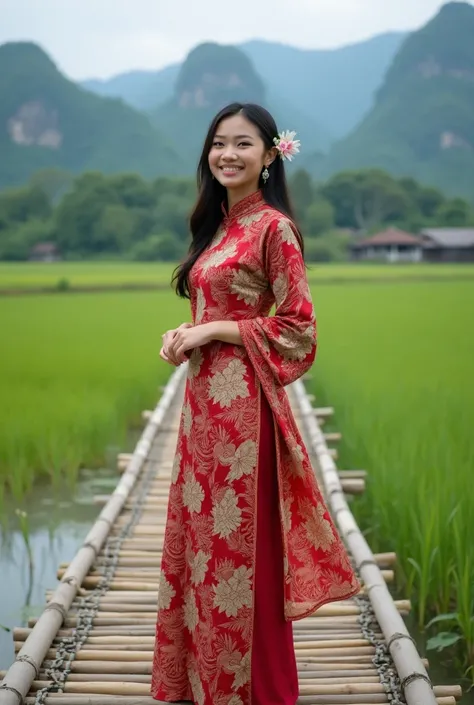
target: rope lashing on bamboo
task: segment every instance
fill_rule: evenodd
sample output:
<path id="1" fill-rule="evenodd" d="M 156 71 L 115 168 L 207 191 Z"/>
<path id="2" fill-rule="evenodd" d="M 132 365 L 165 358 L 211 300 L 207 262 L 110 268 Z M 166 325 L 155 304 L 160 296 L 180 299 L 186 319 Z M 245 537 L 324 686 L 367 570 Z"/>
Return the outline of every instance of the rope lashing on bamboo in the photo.
<path id="1" fill-rule="evenodd" d="M 19 701 L 20 705 L 22 704 L 24 700 L 22 694 L 15 688 L 6 684 L 2 684 L 1 686 L 0 684 L 0 690 L 3 690 L 11 692 L 16 695 Z"/>
<path id="2" fill-rule="evenodd" d="M 35 679 L 38 679 L 40 671 L 40 667 L 35 661 L 33 658 L 26 654 L 22 654 L 24 655 L 19 655 L 15 661 L 28 663 L 34 670 L 35 672 Z"/>
<path id="3" fill-rule="evenodd" d="M 63 578 L 61 582 L 71 585 L 78 585 L 78 582 L 76 577 L 74 576 L 71 576 Z"/>
<path id="4" fill-rule="evenodd" d="M 374 559 L 364 559 L 357 567 L 360 572 L 361 568 L 367 565 L 371 565 L 378 566 L 378 564 L 376 560 Z"/>
<path id="5" fill-rule="evenodd" d="M 331 496 L 335 494 L 344 494 L 344 490 L 341 488 L 332 488 L 328 493 L 329 496 Z"/>
<path id="6" fill-rule="evenodd" d="M 417 672 L 413 672 L 404 678 L 401 682 L 401 687 L 403 692 L 405 692 L 405 688 L 412 682 L 421 679 L 428 683 L 433 690 L 433 685 L 429 677 L 422 673 Z"/>
<path id="7" fill-rule="evenodd" d="M 67 616 L 68 610 L 62 604 L 55 602 L 50 602 L 45 606 L 44 611 L 53 610 L 55 610 L 61 614 L 63 623 Z"/>
<path id="8" fill-rule="evenodd" d="M 391 645 L 396 641 L 400 639 L 406 639 L 410 640 L 416 647 L 416 642 L 411 635 L 407 634 L 399 633 L 394 633 L 390 638 L 387 643 L 387 648 L 390 649 Z"/>
<path id="9" fill-rule="evenodd" d="M 91 548 L 93 551 L 95 555 L 95 557 L 97 557 L 99 552 L 100 552 L 100 548 L 99 548 L 92 543 L 91 541 L 88 541 L 82 544 L 83 549 L 84 548 Z"/>

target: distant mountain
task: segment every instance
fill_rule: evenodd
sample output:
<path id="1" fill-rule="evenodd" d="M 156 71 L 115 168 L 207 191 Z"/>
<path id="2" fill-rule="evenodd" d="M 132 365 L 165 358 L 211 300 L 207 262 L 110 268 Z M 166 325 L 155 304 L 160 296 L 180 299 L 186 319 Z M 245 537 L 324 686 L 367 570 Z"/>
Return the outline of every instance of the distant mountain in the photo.
<path id="1" fill-rule="evenodd" d="M 276 96 L 272 102 L 287 104 L 287 112 L 294 116 L 289 122 L 311 125 L 312 120 L 326 136 L 319 140 L 326 147 L 328 140 L 346 135 L 372 106 L 374 94 L 381 84 L 385 74 L 406 35 L 402 33 L 387 33 L 353 45 L 333 50 L 302 50 L 282 44 L 260 41 L 248 42 L 237 46 L 251 59 L 254 68 L 264 81 L 268 96 Z M 180 67 L 175 65 L 156 72 L 137 71 L 119 75 L 105 81 L 83 81 L 84 86 L 103 95 L 120 97 L 135 107 L 146 111 L 170 100 L 173 94 Z"/>
<path id="2" fill-rule="evenodd" d="M 121 98 L 127 103 L 138 110 L 147 111 L 168 100 L 172 97 L 174 90 L 174 85 L 180 70 L 180 64 L 169 66 L 159 71 L 133 71 L 115 76 L 109 79 L 93 79 L 82 81 L 81 85 L 86 89 L 105 97 L 112 97 Z"/>
<path id="3" fill-rule="evenodd" d="M 176 79 L 174 93 L 171 99 L 150 112 L 153 123 L 160 127 L 175 143 L 186 161 L 187 171 L 194 171 L 208 126 L 216 112 L 227 104 L 235 101 L 242 102 L 254 102 L 264 105 L 273 113 L 278 123 L 288 129 L 292 128 L 297 129 L 302 140 L 306 140 L 309 148 L 318 149 L 329 143 L 329 137 L 324 128 L 319 128 L 315 121 L 288 106 L 286 100 L 276 95 L 267 95 L 266 88 L 247 55 L 236 47 L 207 43 L 194 48 L 184 62 Z"/>
<path id="4" fill-rule="evenodd" d="M 395 59 L 384 84 L 378 92 L 373 110 L 353 133 L 334 147 L 324 163 L 323 176 L 344 169 L 371 166 L 381 167 L 397 175 L 410 175 L 420 180 L 437 186 L 449 193 L 473 197 L 474 176 L 474 6 L 463 2 L 451 2 L 444 6 L 436 16 L 424 28 L 407 38 Z M 314 167 L 314 172 L 321 174 L 320 165 Z"/>
<path id="5" fill-rule="evenodd" d="M 0 187 L 23 183 L 37 170 L 48 167 L 58 167 L 76 173 L 86 170 L 99 170 L 104 172 L 135 171 L 147 176 L 180 172 L 180 159 L 157 129 L 152 126 L 148 118 L 117 99 L 102 98 L 79 87 L 61 74 L 46 53 L 34 43 L 5 43 L 0 49 Z"/>
<path id="6" fill-rule="evenodd" d="M 374 96 L 403 41 L 407 33 L 387 33 L 368 40 L 334 50 L 302 50 L 281 44 L 259 41 L 254 41 L 243 44 L 242 48 L 252 60 L 256 69 L 270 90 L 277 90 L 295 108 L 313 117 L 326 126 L 334 137 L 339 138 L 347 134 L 362 118 L 372 105 Z"/>

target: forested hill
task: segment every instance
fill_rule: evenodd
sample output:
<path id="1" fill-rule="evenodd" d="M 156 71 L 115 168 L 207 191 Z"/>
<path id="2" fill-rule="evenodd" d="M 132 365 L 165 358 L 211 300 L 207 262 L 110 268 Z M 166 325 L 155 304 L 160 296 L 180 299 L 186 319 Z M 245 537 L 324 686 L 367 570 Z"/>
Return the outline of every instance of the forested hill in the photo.
<path id="1" fill-rule="evenodd" d="M 408 37 L 395 59 L 384 84 L 377 94 L 375 106 L 368 116 L 352 134 L 334 147 L 321 170 L 320 162 L 308 163 L 309 168 L 327 175 L 343 169 L 379 166 L 397 175 L 409 175 L 439 187 L 451 194 L 462 194 L 472 198 L 474 177 L 474 6 L 463 2 L 453 2 L 444 6 L 435 18 L 419 31 Z"/>
<path id="2" fill-rule="evenodd" d="M 305 118 L 317 124 L 322 146 L 327 147 L 331 138 L 341 138 L 348 134 L 372 106 L 375 91 L 379 88 L 388 69 L 406 34 L 399 32 L 388 32 L 360 42 L 334 49 L 308 50 L 270 41 L 254 40 L 237 45 L 251 61 L 255 70 L 265 83 L 268 99 L 286 104 L 300 123 Z M 156 71 L 132 71 L 101 80 L 92 79 L 81 84 L 101 95 L 120 97 L 135 108 L 146 111 L 155 109 L 172 98 L 181 65 L 171 65 Z"/>
<path id="3" fill-rule="evenodd" d="M 172 98 L 151 112 L 152 121 L 168 135 L 181 151 L 189 173 L 194 170 L 209 123 L 217 111 L 231 102 L 254 102 L 265 106 L 272 112 L 281 129 L 295 129 L 309 148 L 318 149 L 329 142 L 328 133 L 315 120 L 296 110 L 282 95 L 268 94 L 264 83 L 246 54 L 237 47 L 206 43 L 198 46 L 189 53 L 178 74 Z"/>
<path id="4" fill-rule="evenodd" d="M 117 99 L 102 98 L 83 89 L 63 76 L 45 52 L 34 43 L 6 43 L 0 47 L 0 175 L 0 187 L 23 183 L 38 169 L 55 166 L 77 173 L 87 170 L 99 170 L 107 173 L 129 170 L 150 177 L 161 174 L 172 174 L 180 170 L 180 159 L 157 129 L 152 126 L 148 118 Z"/>

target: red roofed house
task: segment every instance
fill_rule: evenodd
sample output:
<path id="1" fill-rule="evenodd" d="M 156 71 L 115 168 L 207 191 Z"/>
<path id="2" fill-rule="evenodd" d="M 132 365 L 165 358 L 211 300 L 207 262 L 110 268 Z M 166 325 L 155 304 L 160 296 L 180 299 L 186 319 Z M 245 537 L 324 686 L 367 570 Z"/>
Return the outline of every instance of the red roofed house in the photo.
<path id="1" fill-rule="evenodd" d="M 60 254 L 57 247 L 55 243 L 51 242 L 39 242 L 31 248 L 29 256 L 29 261 L 44 262 L 55 262 L 61 260 Z"/>
<path id="2" fill-rule="evenodd" d="M 377 260 L 381 260 L 391 262 L 418 262 L 422 260 L 423 256 L 423 240 L 409 233 L 394 228 L 390 228 L 384 231 L 354 243 L 351 246 L 352 259 L 360 261 Z"/>

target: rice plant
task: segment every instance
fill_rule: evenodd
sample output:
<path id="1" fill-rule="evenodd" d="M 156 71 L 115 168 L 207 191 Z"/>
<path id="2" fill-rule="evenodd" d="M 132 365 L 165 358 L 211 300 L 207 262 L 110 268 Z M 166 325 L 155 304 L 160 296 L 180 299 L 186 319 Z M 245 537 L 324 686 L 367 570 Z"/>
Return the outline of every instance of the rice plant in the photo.
<path id="1" fill-rule="evenodd" d="M 397 572 L 400 586 L 415 605 L 419 624 L 423 627 L 436 612 L 456 616 L 451 626 L 466 646 L 464 653 L 474 662 L 474 505 L 472 476 L 474 463 L 474 379 L 472 373 L 472 312 L 474 304 L 474 283 L 462 281 L 395 285 L 355 285 L 350 289 L 315 286 L 313 290 L 318 315 L 320 348 L 315 373 L 315 390 L 321 402 L 335 405 L 337 428 L 343 432 L 340 468 L 366 468 L 370 474 L 366 496 L 355 504 L 356 513 L 374 550 L 395 550 L 399 560 Z"/>

